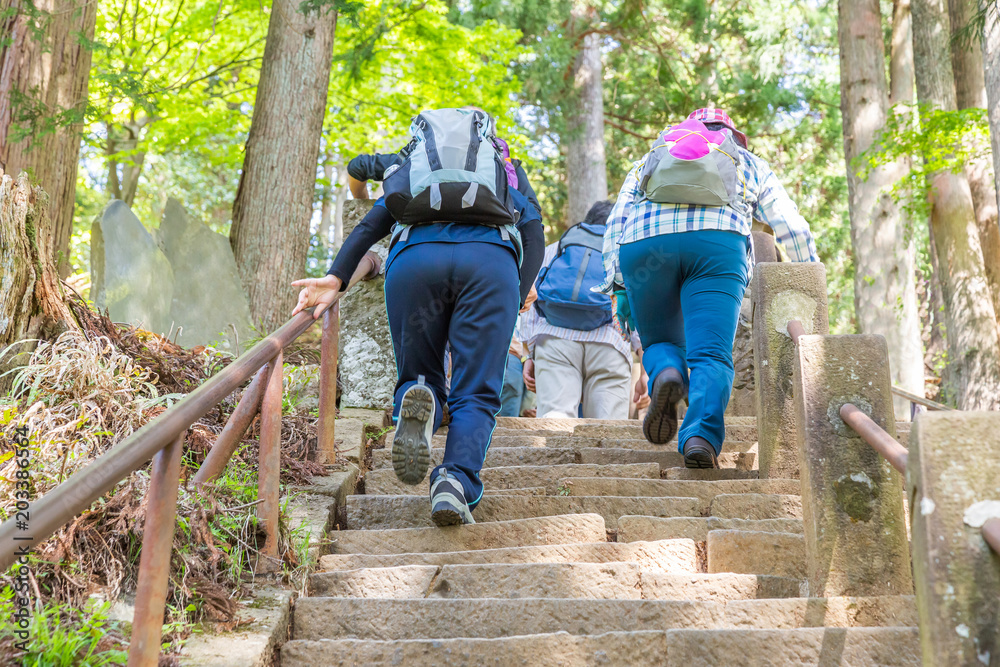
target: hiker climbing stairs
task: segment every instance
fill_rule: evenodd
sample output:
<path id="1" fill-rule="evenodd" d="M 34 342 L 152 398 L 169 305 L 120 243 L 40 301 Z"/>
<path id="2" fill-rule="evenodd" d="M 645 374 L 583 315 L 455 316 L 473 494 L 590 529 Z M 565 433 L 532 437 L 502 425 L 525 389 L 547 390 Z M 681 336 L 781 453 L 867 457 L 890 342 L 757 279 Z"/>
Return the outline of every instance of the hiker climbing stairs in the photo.
<path id="1" fill-rule="evenodd" d="M 431 665 L 785 665 L 916 665 L 921 663 L 914 597 L 826 598 L 809 597 L 799 480 L 757 477 L 755 418 L 728 418 L 722 469 L 686 470 L 675 443 L 661 446 L 644 441 L 637 422 L 500 418 L 482 474 L 487 490 L 471 525 L 437 529 L 430 521 L 427 483 L 409 487 L 396 481 L 389 454 L 392 432 L 371 454 L 363 495 L 348 496 L 342 530 L 330 531 L 327 549 L 305 595 L 295 603 L 292 637 L 281 649 L 282 666 L 372 664 Z M 439 463 L 445 438 L 440 431 L 433 441 L 432 463 Z M 908 437 L 903 424 L 899 425 L 900 441 Z"/>

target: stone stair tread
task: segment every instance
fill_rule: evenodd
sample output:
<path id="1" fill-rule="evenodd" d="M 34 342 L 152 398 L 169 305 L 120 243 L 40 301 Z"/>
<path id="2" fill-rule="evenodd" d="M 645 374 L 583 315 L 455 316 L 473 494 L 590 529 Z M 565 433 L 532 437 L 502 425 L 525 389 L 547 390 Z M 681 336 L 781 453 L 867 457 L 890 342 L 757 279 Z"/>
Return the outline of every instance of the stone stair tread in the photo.
<path id="1" fill-rule="evenodd" d="M 594 563 L 633 562 L 643 566 L 676 573 L 695 572 L 698 568 L 694 541 L 685 539 L 644 542 L 640 541 L 628 543 L 603 542 L 568 544 L 558 544 L 432 553 L 372 554 L 330 554 L 320 557 L 320 568 L 325 571 L 410 565 L 487 564 L 512 563 L 550 563 L 589 562 Z"/>
<path id="2" fill-rule="evenodd" d="M 800 480 L 770 479 L 727 480 L 673 480 L 599 477 L 601 478 L 577 477 L 560 479 L 560 486 L 565 486 L 571 496 L 579 495 L 673 497 L 697 497 L 705 503 L 707 509 L 713 498 L 720 495 L 737 494 L 770 494 L 797 495 L 800 491 Z"/>
<path id="3" fill-rule="evenodd" d="M 310 595 L 320 597 L 345 597 L 395 599 L 418 598 L 499 598 L 503 599 L 534 598 L 633 599 L 712 601 L 800 596 L 802 581 L 787 578 L 740 574 L 672 573 L 627 562 L 595 563 L 567 563 L 507 564 L 421 565 L 362 569 L 314 574 L 310 578 Z"/>
<path id="4" fill-rule="evenodd" d="M 715 517 L 681 517 L 663 518 L 639 515 L 620 516 L 617 523 L 617 542 L 652 541 L 666 539 L 688 538 L 697 542 L 706 541 L 710 531 L 730 529 L 803 534 L 803 524 L 801 520 L 787 519 L 754 520 L 726 519 Z"/>
<path id="5" fill-rule="evenodd" d="M 616 530 L 618 518 L 625 515 L 644 515 L 654 517 L 701 517 L 703 503 L 698 498 L 577 496 L 520 496 L 484 495 L 474 514 L 478 525 L 487 525 L 492 522 L 548 516 L 571 515 L 577 513 L 594 513 L 602 516 L 609 531 Z M 352 495 L 348 497 L 346 507 L 346 525 L 352 529 L 385 529 L 432 525 L 428 498 L 424 496 L 389 496 Z"/>
<path id="6" fill-rule="evenodd" d="M 304 597 L 295 602 L 295 635 L 296 639 L 346 638 L 391 640 L 405 639 L 479 637 L 486 638 L 565 631 L 579 635 L 621 631 L 662 630 L 669 628 L 702 628 L 721 627 L 725 607 L 722 603 L 661 600 L 502 599 L 379 599 Z"/>
<path id="7" fill-rule="evenodd" d="M 734 599 L 726 604 L 725 620 L 726 626 L 738 628 L 764 628 L 781 629 L 809 627 L 914 627 L 918 626 L 918 614 L 915 596 L 909 595 L 894 596 L 808 598 L 796 597 L 765 599 Z"/>
<path id="8" fill-rule="evenodd" d="M 328 534 L 327 551 L 336 554 L 383 554 L 434 553 L 515 547 L 599 542 L 606 539 L 606 526 L 600 514 L 581 513 L 567 516 L 549 516 L 445 528 L 410 527 L 385 530 L 355 530 L 335 531 Z"/>
<path id="9" fill-rule="evenodd" d="M 577 450 L 569 448 L 528 447 L 513 447 L 497 446 L 491 444 L 483 467 L 498 467 L 572 464 L 581 462 Z M 372 461 L 372 469 L 392 468 L 391 454 L 391 450 L 387 448 L 374 451 Z M 444 447 L 434 447 L 431 451 L 431 457 L 432 465 L 439 465 L 443 459 Z M 648 461 L 637 461 L 642 464 Z"/>
<path id="10" fill-rule="evenodd" d="M 680 467 L 684 465 L 683 456 L 675 449 L 632 448 L 612 446 L 605 447 L 584 447 L 573 450 L 578 453 L 579 463 L 599 464 L 656 462 L 660 466 L 661 470 L 674 467 Z M 750 452 L 724 451 L 719 458 L 720 467 L 732 467 L 742 469 L 751 469 L 756 461 L 756 452 Z M 755 443 L 739 443 L 749 448 Z"/>
<path id="11" fill-rule="evenodd" d="M 646 463 L 614 465 L 573 464 L 561 465 L 541 465 L 496 467 L 483 469 L 480 476 L 485 486 L 494 489 L 501 489 L 505 487 L 520 488 L 544 486 L 550 494 L 556 494 L 560 478 L 578 476 L 597 477 L 606 476 L 657 479 L 661 476 L 658 464 Z M 366 495 L 429 495 L 429 475 L 418 485 L 408 485 L 401 482 L 391 468 L 383 468 L 367 472 L 365 482 Z"/>
<path id="12" fill-rule="evenodd" d="M 636 421 L 627 425 L 578 424 L 572 429 L 572 435 L 576 437 L 598 438 L 643 439 L 642 422 Z M 739 418 L 727 418 L 725 427 L 726 439 L 739 440 L 748 440 L 753 441 L 757 440 L 757 427 L 755 417 L 751 424 L 748 418 L 738 421 L 733 420 Z M 725 443 L 722 448 L 725 450 Z"/>
<path id="13" fill-rule="evenodd" d="M 708 572 L 725 572 L 767 574 L 797 578 L 806 578 L 806 557 L 804 536 L 796 534 L 743 530 L 723 529 L 725 530 L 710 530 L 707 536 Z"/>
<path id="14" fill-rule="evenodd" d="M 281 650 L 282 667 L 330 667 L 354 665 L 404 665 L 418 667 L 447 664 L 451 667 L 479 667 L 486 664 L 501 667 L 530 665 L 540 667 L 606 665 L 611 656 L 616 663 L 629 665 L 660 664 L 667 651 L 666 633 L 661 631 L 603 633 L 598 635 L 575 635 L 563 632 L 494 638 L 421 639 L 388 641 L 348 639 L 294 640 L 286 643 Z"/>
<path id="15" fill-rule="evenodd" d="M 824 667 L 917 667 L 921 665 L 919 635 L 917 628 L 815 628 L 764 630 L 730 629 L 718 630 L 667 630 L 667 667 L 717 667 L 721 665 L 740 665 L 744 667 L 770 667 L 778 665 L 820 665 Z"/>
<path id="16" fill-rule="evenodd" d="M 710 515 L 722 518 L 731 518 L 755 520 L 780 518 L 803 519 L 802 496 L 786 494 L 742 493 L 740 494 L 718 494 L 711 500 Z"/>
<path id="17" fill-rule="evenodd" d="M 654 444 L 642 437 L 602 436 L 587 436 L 559 434 L 546 437 L 542 446 L 560 448 L 573 448 L 577 449 L 594 448 L 626 449 L 640 451 L 667 452 L 677 452 L 677 445 L 676 440 L 663 444 Z M 723 446 L 723 453 L 751 452 L 758 443 L 755 438 L 728 438 Z M 523 444 L 527 446 L 536 441 L 523 440 Z M 510 439 L 502 446 L 512 446 Z M 440 447 L 444 444 L 442 439 Z"/>
<path id="18" fill-rule="evenodd" d="M 669 468 L 664 471 L 666 480 L 719 480 L 742 479 L 759 479 L 759 470 L 740 470 L 733 468 L 705 469 L 691 469 L 681 467 Z"/>

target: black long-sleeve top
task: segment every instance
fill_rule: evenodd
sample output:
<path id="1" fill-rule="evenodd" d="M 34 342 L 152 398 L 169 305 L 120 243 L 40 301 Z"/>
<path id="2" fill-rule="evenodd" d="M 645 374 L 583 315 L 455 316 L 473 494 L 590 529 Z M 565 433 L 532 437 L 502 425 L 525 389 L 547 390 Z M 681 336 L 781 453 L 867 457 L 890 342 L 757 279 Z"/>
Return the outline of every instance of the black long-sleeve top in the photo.
<path id="1" fill-rule="evenodd" d="M 342 282 L 341 290 L 346 289 L 353 274 L 365 253 L 376 243 L 390 234 L 396 221 L 380 202 L 361 220 L 344 242 L 327 274 L 337 276 Z M 523 304 L 541 266 L 545 247 L 544 230 L 540 219 L 541 211 L 535 194 L 519 161 L 515 163 L 518 179 L 518 190 L 539 213 L 539 217 L 517 225 L 522 240 L 522 259 L 520 269 L 520 297 Z M 358 155 L 348 164 L 348 173 L 357 180 L 380 180 L 385 170 L 399 159 L 397 154 Z"/>

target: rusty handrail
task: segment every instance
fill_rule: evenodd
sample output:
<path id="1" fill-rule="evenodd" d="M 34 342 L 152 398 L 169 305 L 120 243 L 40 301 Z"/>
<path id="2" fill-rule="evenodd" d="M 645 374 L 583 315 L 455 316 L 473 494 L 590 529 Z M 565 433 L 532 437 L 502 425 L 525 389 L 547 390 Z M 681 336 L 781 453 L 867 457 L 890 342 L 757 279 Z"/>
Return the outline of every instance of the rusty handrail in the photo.
<path id="1" fill-rule="evenodd" d="M 798 344 L 799 337 L 806 334 L 803 324 L 798 320 L 793 319 L 787 323 L 786 328 L 794 344 Z"/>
<path id="2" fill-rule="evenodd" d="M 852 404 L 846 402 L 840 409 L 840 415 L 843 421 L 880 454 L 895 468 L 901 473 L 905 474 L 909 452 L 887 432 L 866 414 Z"/>
<path id="3" fill-rule="evenodd" d="M 896 386 L 894 384 L 891 388 L 892 393 L 908 400 L 912 402 L 926 407 L 931 410 L 942 411 L 952 411 L 955 409 L 945 405 L 925 398 Z"/>
<path id="4" fill-rule="evenodd" d="M 981 532 L 984 539 L 996 554 L 1000 556 L 1000 518 L 991 518 L 985 522 L 981 528 Z"/>

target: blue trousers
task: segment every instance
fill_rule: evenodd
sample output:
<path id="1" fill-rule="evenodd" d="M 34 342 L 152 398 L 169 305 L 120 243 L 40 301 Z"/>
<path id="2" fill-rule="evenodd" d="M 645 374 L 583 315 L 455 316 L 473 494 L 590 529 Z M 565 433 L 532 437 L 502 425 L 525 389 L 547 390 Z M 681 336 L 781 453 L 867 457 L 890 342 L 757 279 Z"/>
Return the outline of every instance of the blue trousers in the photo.
<path id="1" fill-rule="evenodd" d="M 678 445 L 681 452 L 688 437 L 699 436 L 706 439 L 719 454 L 725 437 L 724 413 L 730 398 L 734 376 L 732 349 L 742 299 L 750 277 L 749 238 L 735 232 L 704 230 L 661 235 L 619 246 L 621 268 L 636 326 L 643 345 L 643 364 L 649 376 L 650 390 L 657 375 L 668 367 L 677 369 L 688 382 L 688 409 L 678 434 Z"/>
<path id="2" fill-rule="evenodd" d="M 398 375 L 394 399 L 394 421 L 398 415 L 402 394 L 423 375 L 436 400 L 435 432 L 440 425 L 443 404 L 447 402 L 451 418 L 443 463 L 431 472 L 432 483 L 443 466 L 460 480 L 471 509 L 482 499 L 483 487 L 479 475 L 496 424 L 508 350 L 519 307 L 519 276 L 515 257 L 509 248 L 487 242 L 427 242 L 404 247 L 388 266 L 385 284 L 386 304 Z M 450 394 L 446 388 L 443 362 L 446 343 L 450 343 L 452 366 Z"/>
<path id="3" fill-rule="evenodd" d="M 498 416 L 511 417 L 519 417 L 525 388 L 523 377 L 523 365 L 517 356 L 507 353 L 506 367 L 501 396 L 501 408 Z"/>

